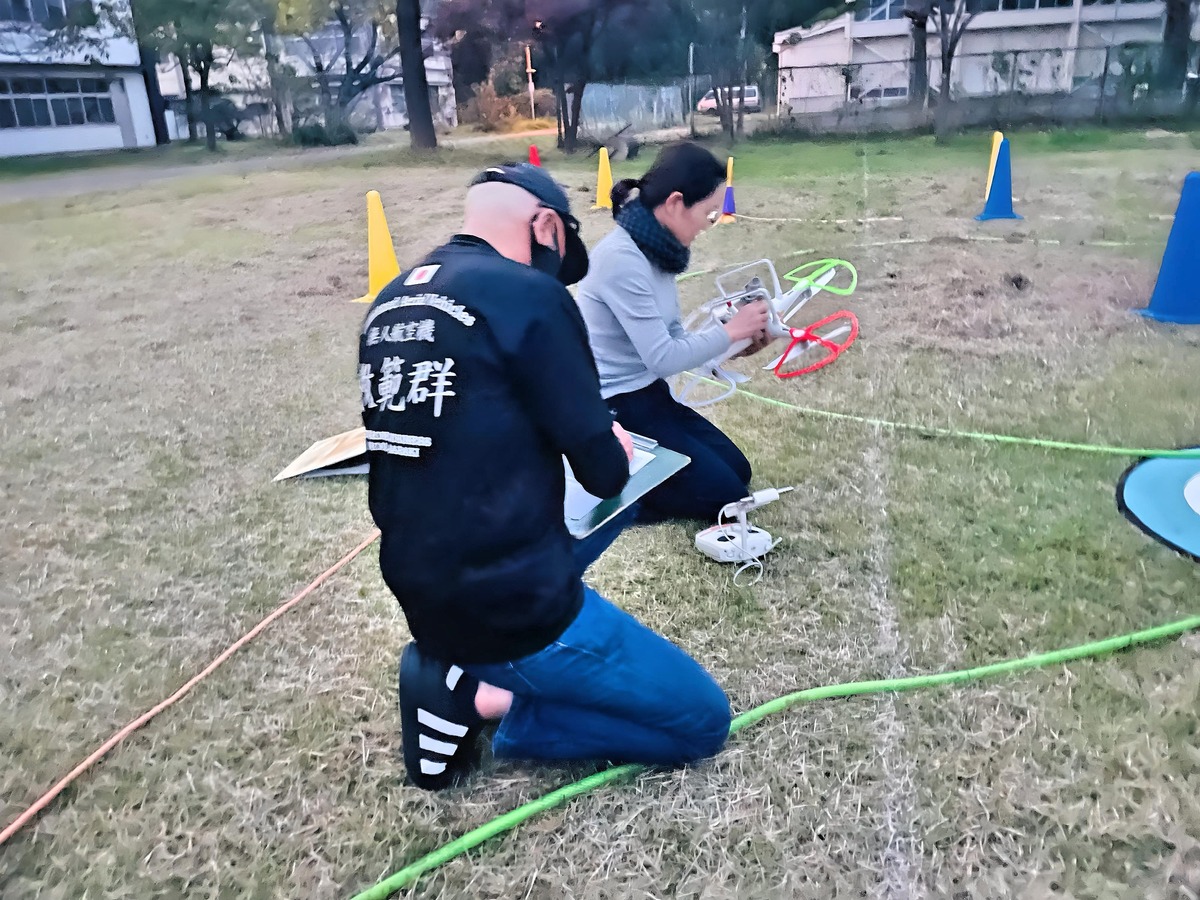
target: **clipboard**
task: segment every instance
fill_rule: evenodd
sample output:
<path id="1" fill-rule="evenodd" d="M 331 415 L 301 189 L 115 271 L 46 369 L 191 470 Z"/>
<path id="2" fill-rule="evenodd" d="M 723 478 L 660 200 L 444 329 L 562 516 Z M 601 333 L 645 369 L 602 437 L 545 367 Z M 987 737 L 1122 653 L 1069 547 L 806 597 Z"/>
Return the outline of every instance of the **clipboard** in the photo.
<path id="1" fill-rule="evenodd" d="M 651 439 L 631 433 L 635 450 L 635 461 L 631 466 L 632 474 L 624 489 L 615 497 L 599 501 L 588 511 L 574 518 L 568 517 L 564 508 L 564 517 L 568 530 L 574 538 L 579 539 L 586 537 L 611 520 L 643 496 L 687 466 L 691 461 L 690 457 L 660 446 Z M 652 456 L 643 465 L 637 466 L 637 458 L 643 453 Z M 573 489 L 584 490 L 568 478 L 568 495 Z M 570 497 L 565 500 L 564 507 L 569 506 Z"/>
<path id="2" fill-rule="evenodd" d="M 568 468 L 567 493 L 564 497 L 564 520 L 569 532 L 577 539 L 587 536 L 622 512 L 647 493 L 691 463 L 690 457 L 660 446 L 652 439 L 630 433 L 635 451 L 635 458 L 631 463 L 631 476 L 622 492 L 613 498 L 601 499 L 588 494 L 571 476 Z M 360 427 L 316 442 L 272 480 L 276 482 L 299 477 L 306 478 L 333 476 L 363 475 L 368 473 L 365 429 Z M 583 510 L 574 518 L 567 514 L 574 505 Z"/>

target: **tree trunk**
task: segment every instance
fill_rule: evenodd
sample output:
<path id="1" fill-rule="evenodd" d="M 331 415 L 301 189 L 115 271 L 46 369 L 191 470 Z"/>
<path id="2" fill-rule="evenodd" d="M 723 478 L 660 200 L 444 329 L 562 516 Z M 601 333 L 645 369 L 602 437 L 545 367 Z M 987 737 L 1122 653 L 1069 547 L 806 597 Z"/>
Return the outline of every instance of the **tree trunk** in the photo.
<path id="1" fill-rule="evenodd" d="M 927 47 L 928 41 L 927 20 L 922 18 L 912 18 L 911 23 L 911 29 L 913 44 L 913 52 L 909 82 L 909 102 L 914 105 L 924 107 L 927 98 L 928 88 L 928 70 Z"/>
<path id="2" fill-rule="evenodd" d="M 1190 0 L 1166 0 L 1161 62 L 1158 67 L 1156 85 L 1159 90 L 1180 93 L 1187 75 L 1190 42 L 1191 18 Z"/>
<path id="3" fill-rule="evenodd" d="M 396 0 L 396 13 L 403 81 L 409 124 L 411 146 L 418 150 L 431 150 L 437 148 L 437 138 L 433 122 L 421 35 L 421 12 L 419 0 Z"/>
<path id="4" fill-rule="evenodd" d="M 733 89 L 732 85 L 718 84 L 714 90 L 714 95 L 718 114 L 723 132 L 730 145 L 734 145 L 736 138 L 734 128 L 734 118 L 732 106 Z"/>
<path id="5" fill-rule="evenodd" d="M 952 130 L 951 121 L 952 104 L 950 99 L 951 81 L 951 69 L 952 61 L 943 54 L 940 93 L 935 113 L 935 143 L 945 143 L 948 139 Z"/>
<path id="6" fill-rule="evenodd" d="M 578 146 L 578 132 L 580 120 L 583 94 L 586 87 L 586 82 L 577 82 L 572 88 L 571 102 L 568 111 L 568 116 L 564 126 L 564 142 L 563 149 L 566 154 L 574 153 Z"/>
<path id="7" fill-rule="evenodd" d="M 279 136 L 286 137 L 289 132 L 284 112 L 283 92 L 280 86 L 280 74 L 278 49 L 275 43 L 275 34 L 274 21 L 269 15 L 261 20 L 264 48 L 264 53 L 267 64 L 270 100 Z"/>
<path id="8" fill-rule="evenodd" d="M 187 48 L 183 48 L 180 52 L 180 63 L 184 77 L 185 105 L 188 134 L 187 143 L 195 143 L 198 139 L 198 134 L 196 122 L 198 115 L 195 94 L 190 80 L 191 70 L 191 54 Z"/>
<path id="9" fill-rule="evenodd" d="M 205 125 L 206 147 L 210 152 L 217 152 L 216 132 L 211 113 L 211 97 L 209 89 L 209 84 L 212 62 L 211 48 L 207 51 L 197 55 L 203 58 L 198 64 L 197 69 L 200 80 L 201 117 Z"/>
<path id="10" fill-rule="evenodd" d="M 553 88 L 556 100 L 557 140 L 557 149 L 563 150 L 565 146 L 566 134 L 566 121 L 568 113 L 568 103 L 565 85 L 556 79 Z"/>
<path id="11" fill-rule="evenodd" d="M 156 142 L 158 146 L 169 144 L 170 139 L 165 116 L 166 105 L 159 88 L 156 67 L 158 60 L 157 52 L 151 47 L 139 44 L 139 53 L 143 78 L 145 84 Z"/>
<path id="12" fill-rule="evenodd" d="M 340 111 L 334 100 L 329 80 L 329 73 L 323 64 L 318 59 L 314 67 L 314 73 L 317 81 L 325 127 L 329 130 L 341 122 Z"/>
<path id="13" fill-rule="evenodd" d="M 935 137 L 937 143 L 944 143 L 948 138 L 952 129 L 952 114 L 953 104 L 950 96 L 952 64 L 960 42 L 976 13 L 966 11 L 965 0 L 958 0 L 952 10 L 942 7 L 938 13 L 938 28 L 941 62 L 941 90 L 935 115 Z"/>

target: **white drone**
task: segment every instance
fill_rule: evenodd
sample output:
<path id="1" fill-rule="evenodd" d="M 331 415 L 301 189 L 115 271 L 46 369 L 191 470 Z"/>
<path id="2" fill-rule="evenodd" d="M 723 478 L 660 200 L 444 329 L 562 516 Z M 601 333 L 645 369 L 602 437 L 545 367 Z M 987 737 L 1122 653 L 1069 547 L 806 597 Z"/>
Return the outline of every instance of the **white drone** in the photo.
<path id="1" fill-rule="evenodd" d="M 844 297 L 853 292 L 857 284 L 857 272 L 848 261 L 826 258 L 803 265 L 785 274 L 784 279 L 793 282 L 792 290 L 784 291 L 772 261 L 763 259 L 727 271 L 715 278 L 719 296 L 703 304 L 684 323 L 685 328 L 696 330 L 722 325 L 730 320 L 742 306 L 761 300 L 766 301 L 769 312 L 768 333 L 772 338 L 790 340 L 785 352 L 762 368 L 774 371 L 779 378 L 792 378 L 814 371 L 831 363 L 854 342 L 858 333 L 858 320 L 852 313 L 843 310 L 826 317 L 803 329 L 793 328 L 787 324 L 810 300 L 823 290 Z M 723 368 L 725 363 L 745 350 L 751 343 L 746 339 L 735 343 L 722 355 L 680 376 L 680 382 L 671 389 L 676 401 L 694 408 L 710 405 L 731 396 L 749 377 Z M 726 386 L 724 392 L 709 399 L 695 400 L 692 395 L 699 384 L 716 381 Z M 815 347 L 824 347 L 827 355 L 814 363 L 789 370 L 787 366 Z M 847 288 L 832 284 L 842 270 L 849 272 L 851 282 Z"/>

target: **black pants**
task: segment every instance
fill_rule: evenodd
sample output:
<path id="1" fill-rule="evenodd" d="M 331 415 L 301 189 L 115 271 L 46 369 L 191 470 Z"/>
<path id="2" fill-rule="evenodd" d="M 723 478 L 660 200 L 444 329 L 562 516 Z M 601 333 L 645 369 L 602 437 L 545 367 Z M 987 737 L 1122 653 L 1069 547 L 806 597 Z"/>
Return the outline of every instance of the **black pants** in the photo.
<path id="1" fill-rule="evenodd" d="M 750 463 L 738 448 L 723 432 L 694 410 L 675 401 L 666 382 L 660 380 L 643 389 L 609 398 L 608 403 L 623 428 L 656 440 L 662 447 L 690 456 L 692 463 L 641 499 L 642 522 L 674 518 L 714 521 L 723 505 L 748 496 L 751 473 Z"/>

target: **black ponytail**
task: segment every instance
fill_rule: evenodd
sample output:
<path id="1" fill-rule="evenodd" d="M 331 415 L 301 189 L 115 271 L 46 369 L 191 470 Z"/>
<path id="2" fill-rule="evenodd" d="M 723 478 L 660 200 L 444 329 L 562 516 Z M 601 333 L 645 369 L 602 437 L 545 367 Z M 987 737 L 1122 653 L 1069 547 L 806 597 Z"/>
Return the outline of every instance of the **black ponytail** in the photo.
<path id="1" fill-rule="evenodd" d="M 614 219 L 622 208 L 628 201 L 634 189 L 642 187 L 642 180 L 626 178 L 618 182 L 613 186 L 610 196 L 612 204 Z"/>

